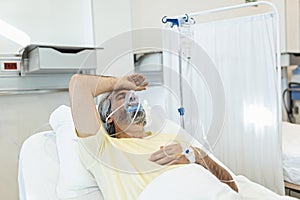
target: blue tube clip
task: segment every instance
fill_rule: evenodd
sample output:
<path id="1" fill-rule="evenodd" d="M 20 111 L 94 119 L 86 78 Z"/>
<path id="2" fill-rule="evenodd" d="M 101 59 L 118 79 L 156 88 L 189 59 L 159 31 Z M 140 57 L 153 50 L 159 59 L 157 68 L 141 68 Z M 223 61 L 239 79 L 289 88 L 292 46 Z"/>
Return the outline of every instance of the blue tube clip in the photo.
<path id="1" fill-rule="evenodd" d="M 180 27 L 183 23 L 187 23 L 189 21 L 189 17 L 186 13 L 185 16 L 184 16 L 180 18 L 167 18 L 167 16 L 165 16 L 162 18 L 162 22 L 165 23 L 171 22 L 169 23 L 171 23 L 171 27 L 172 29 L 174 25 L 175 26 Z"/>
<path id="2" fill-rule="evenodd" d="M 184 109 L 185 108 L 181 107 L 177 109 L 179 110 L 178 111 L 181 117 L 182 116 L 184 115 Z"/>

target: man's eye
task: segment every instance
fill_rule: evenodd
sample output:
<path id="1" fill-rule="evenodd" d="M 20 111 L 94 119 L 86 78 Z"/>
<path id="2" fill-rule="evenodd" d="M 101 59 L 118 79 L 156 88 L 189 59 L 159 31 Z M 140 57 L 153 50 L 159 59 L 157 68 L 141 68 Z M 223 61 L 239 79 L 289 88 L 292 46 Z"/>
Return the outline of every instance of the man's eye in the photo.
<path id="1" fill-rule="evenodd" d="M 122 95 L 118 95 L 118 100 L 120 100 L 124 99 L 126 95 L 124 94 L 120 94 Z"/>

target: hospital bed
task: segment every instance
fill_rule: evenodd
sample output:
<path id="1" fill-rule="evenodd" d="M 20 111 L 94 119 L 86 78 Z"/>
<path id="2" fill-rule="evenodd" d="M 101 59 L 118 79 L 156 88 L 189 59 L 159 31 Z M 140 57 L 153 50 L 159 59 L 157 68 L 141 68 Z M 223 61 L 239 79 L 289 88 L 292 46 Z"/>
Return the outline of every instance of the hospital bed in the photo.
<path id="1" fill-rule="evenodd" d="M 283 146 L 283 170 L 284 174 L 285 186 L 288 189 L 297 190 L 299 193 L 300 189 L 300 125 L 298 124 L 294 124 L 286 122 L 282 122 L 282 134 L 283 138 L 282 142 Z"/>
<path id="2" fill-rule="evenodd" d="M 76 152 L 77 139 L 74 130 L 70 108 L 66 106 L 60 106 L 51 114 L 49 122 L 52 128 L 52 130 L 37 133 L 28 138 L 23 144 L 20 152 L 19 163 L 19 172 L 18 176 L 19 184 L 19 200 L 52 199 L 50 200 L 61 199 L 92 200 L 96 199 L 99 200 L 103 199 L 101 192 L 92 176 L 81 164 Z M 273 199 L 292 199 L 292 198 L 278 195 L 264 187 L 255 183 L 240 175 L 236 176 L 231 172 L 236 182 L 239 189 L 239 195 L 232 191 L 227 185 L 214 182 L 215 177 L 203 171 L 200 178 L 189 180 L 189 185 L 198 187 L 186 187 L 184 178 L 188 177 L 187 172 L 195 169 L 194 164 L 179 168 L 164 173 L 149 184 L 141 194 L 139 200 L 156 199 L 182 199 L 188 195 L 189 199 Z M 162 132 L 173 131 L 177 131 L 181 128 L 171 121 L 167 121 Z M 209 156 L 221 165 L 226 168 L 219 160 L 212 155 Z M 174 191 L 183 191 L 179 193 Z M 189 166 L 189 170 L 185 169 Z"/>

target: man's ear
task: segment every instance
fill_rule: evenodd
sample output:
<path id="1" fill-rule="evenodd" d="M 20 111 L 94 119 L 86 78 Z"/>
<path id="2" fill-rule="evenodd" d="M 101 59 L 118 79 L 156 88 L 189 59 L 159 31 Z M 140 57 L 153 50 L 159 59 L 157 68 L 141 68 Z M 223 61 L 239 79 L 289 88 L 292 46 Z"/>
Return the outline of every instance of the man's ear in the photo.
<path id="1" fill-rule="evenodd" d="M 107 120 L 107 124 L 108 122 L 109 124 L 113 122 L 113 118 L 109 117 Z"/>

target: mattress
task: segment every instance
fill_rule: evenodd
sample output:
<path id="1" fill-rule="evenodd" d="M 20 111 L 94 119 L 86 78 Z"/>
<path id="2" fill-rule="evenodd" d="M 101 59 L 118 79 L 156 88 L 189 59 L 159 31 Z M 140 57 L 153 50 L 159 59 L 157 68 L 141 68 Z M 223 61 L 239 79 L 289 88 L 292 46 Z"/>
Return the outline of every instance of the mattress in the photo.
<path id="1" fill-rule="evenodd" d="M 298 124 L 294 124 L 286 122 L 283 122 L 282 127 L 282 132 L 283 156 L 283 167 L 284 177 L 285 181 L 295 184 L 300 185 L 300 125 Z"/>

